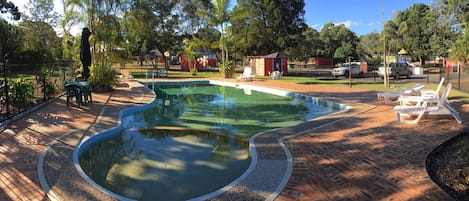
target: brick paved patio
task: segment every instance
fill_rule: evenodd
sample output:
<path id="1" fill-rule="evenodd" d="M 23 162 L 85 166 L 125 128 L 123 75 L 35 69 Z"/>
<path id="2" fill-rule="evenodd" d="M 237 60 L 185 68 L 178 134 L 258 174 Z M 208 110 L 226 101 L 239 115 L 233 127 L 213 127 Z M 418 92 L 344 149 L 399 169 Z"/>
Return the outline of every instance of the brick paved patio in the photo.
<path id="1" fill-rule="evenodd" d="M 425 169 L 425 159 L 429 152 L 441 143 L 462 132 L 466 126 L 457 124 L 453 119 L 424 120 L 417 125 L 397 124 L 391 107 L 376 102 L 375 92 L 347 87 L 319 85 L 300 85 L 269 80 L 265 81 L 245 83 L 295 91 L 344 103 L 365 104 L 377 107 L 352 117 L 348 117 L 299 136 L 289 138 L 285 142 L 293 157 L 293 171 L 287 185 L 276 200 L 452 200 L 449 196 L 430 180 Z M 93 93 L 93 104 L 81 108 L 67 107 L 63 98 L 52 102 L 29 115 L 15 122 L 2 131 L 0 137 L 0 200 L 48 200 L 47 194 L 52 192 L 44 192 L 39 182 L 37 170 L 38 158 L 48 145 L 66 133 L 79 131 L 85 135 L 91 135 L 98 130 L 109 128 L 115 125 L 119 111 L 125 108 L 143 104 L 153 97 L 146 95 L 145 89 L 136 87 L 131 82 L 120 86 L 112 94 Z M 50 187 L 60 200 L 84 200 L 90 197 L 100 201 L 100 194 L 82 195 L 69 195 L 61 191 L 61 187 L 83 189 L 89 188 L 86 183 L 63 181 L 67 174 L 58 175 L 54 180 L 46 173 L 45 178 L 53 181 Z M 47 166 L 59 172 L 67 171 L 72 167 L 51 163 Z M 61 146 L 64 150 L 71 151 L 76 144 L 70 143 L 67 138 L 63 138 Z M 469 109 L 467 105 L 455 104 L 465 120 Z M 100 128 L 94 126 L 99 121 Z"/>

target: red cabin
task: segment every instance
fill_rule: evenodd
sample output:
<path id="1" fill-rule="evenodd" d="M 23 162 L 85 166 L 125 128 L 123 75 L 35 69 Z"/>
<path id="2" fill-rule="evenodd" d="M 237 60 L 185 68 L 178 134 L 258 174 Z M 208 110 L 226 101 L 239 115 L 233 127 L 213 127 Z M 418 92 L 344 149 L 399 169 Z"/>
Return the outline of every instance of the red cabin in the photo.
<path id="1" fill-rule="evenodd" d="M 333 59 L 332 57 L 316 56 L 315 59 L 315 64 L 317 68 L 321 67 L 322 66 L 329 67 L 333 66 Z"/>
<path id="2" fill-rule="evenodd" d="M 195 68 L 199 71 L 208 67 L 216 67 L 218 66 L 218 62 L 217 58 L 215 54 L 207 51 L 198 50 L 198 51 L 193 52 L 199 56 L 196 61 L 189 61 L 186 54 L 182 54 L 181 57 L 181 70 L 184 70 L 189 71 L 191 66 L 195 65 Z"/>
<path id="3" fill-rule="evenodd" d="M 452 61 L 445 58 L 445 69 L 447 74 L 456 73 L 458 73 L 461 69 L 462 71 L 462 63 L 457 61 Z"/>
<path id="4" fill-rule="evenodd" d="M 280 52 L 276 52 L 268 55 L 262 56 L 253 56 L 251 57 L 252 73 L 261 76 L 269 76 L 269 74 L 275 71 L 279 71 L 282 75 L 287 75 L 288 73 L 288 56 Z"/>

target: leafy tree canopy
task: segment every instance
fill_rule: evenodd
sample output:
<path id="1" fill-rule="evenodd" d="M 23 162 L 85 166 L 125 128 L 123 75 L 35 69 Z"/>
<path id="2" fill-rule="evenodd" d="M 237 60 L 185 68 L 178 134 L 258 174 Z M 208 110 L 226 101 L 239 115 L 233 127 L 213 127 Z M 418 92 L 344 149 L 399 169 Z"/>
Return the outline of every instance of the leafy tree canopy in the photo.
<path id="1" fill-rule="evenodd" d="M 234 31 L 235 34 L 241 34 L 245 39 L 246 44 L 242 44 L 248 49 L 247 54 L 256 55 L 268 54 L 277 51 L 282 51 L 291 46 L 290 36 L 300 33 L 300 26 L 304 24 L 304 0 L 280 0 L 276 1 L 262 0 L 257 1 L 239 1 L 234 10 L 237 11 L 242 11 L 250 14 L 243 19 L 242 16 L 236 19 L 236 23 L 232 23 L 234 27 L 238 27 Z"/>
<path id="2" fill-rule="evenodd" d="M 357 48 L 357 53 L 361 56 L 361 60 L 364 60 L 375 64 L 379 64 L 381 59 L 381 56 L 383 52 L 383 42 L 381 38 L 381 35 L 377 32 L 376 31 L 369 33 L 370 34 L 360 36 L 359 41 Z"/>
<path id="3" fill-rule="evenodd" d="M 320 53 L 323 46 L 323 44 L 319 36 L 319 32 L 314 29 L 309 27 L 305 27 L 303 31 L 299 34 L 291 36 L 291 39 L 294 44 L 292 47 L 287 48 L 286 52 L 287 54 L 295 57 L 301 60 L 305 63 L 311 58 L 319 54 Z"/>
<path id="4" fill-rule="evenodd" d="M 340 25 L 335 25 L 331 22 L 324 25 L 320 32 L 320 37 L 324 45 L 322 50 L 320 54 L 328 56 L 333 56 L 335 53 L 336 49 L 347 44 L 349 44 L 352 48 L 356 48 L 358 42 L 358 38 L 355 33 L 351 31 L 342 24 Z"/>
<path id="5" fill-rule="evenodd" d="M 422 65 L 423 65 L 426 58 L 432 53 L 430 43 L 431 38 L 434 33 L 435 18 L 434 18 L 429 6 L 418 2 L 411 7 L 401 12 L 399 12 L 393 20 L 386 23 L 385 28 L 386 40 L 388 40 L 388 51 L 392 54 L 396 54 L 402 48 L 408 51 L 411 56 L 419 59 Z"/>
<path id="6" fill-rule="evenodd" d="M 0 0 L 0 13 L 10 13 L 13 17 L 14 20 L 20 20 L 21 16 L 21 13 L 20 13 L 18 8 L 13 2 L 5 0 Z"/>

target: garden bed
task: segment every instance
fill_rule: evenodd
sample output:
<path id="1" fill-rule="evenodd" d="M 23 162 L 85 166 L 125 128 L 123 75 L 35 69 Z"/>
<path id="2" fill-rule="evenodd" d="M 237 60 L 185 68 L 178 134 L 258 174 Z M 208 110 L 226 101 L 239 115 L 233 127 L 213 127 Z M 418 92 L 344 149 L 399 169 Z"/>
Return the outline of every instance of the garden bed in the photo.
<path id="1" fill-rule="evenodd" d="M 465 132 L 458 135 L 441 145 L 430 154 L 427 159 L 427 170 L 431 178 L 444 190 L 449 194 L 456 199 L 469 201 L 469 134 Z"/>

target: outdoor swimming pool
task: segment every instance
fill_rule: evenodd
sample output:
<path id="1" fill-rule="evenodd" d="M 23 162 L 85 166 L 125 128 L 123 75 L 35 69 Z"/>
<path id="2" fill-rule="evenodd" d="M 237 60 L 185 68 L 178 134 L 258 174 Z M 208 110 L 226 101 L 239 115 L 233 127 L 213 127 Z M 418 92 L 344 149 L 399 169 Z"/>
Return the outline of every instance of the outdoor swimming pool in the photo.
<path id="1" fill-rule="evenodd" d="M 335 104 L 310 97 L 280 91 L 251 88 L 222 86 L 203 83 L 180 84 L 170 83 L 161 83 L 154 87 L 156 94 L 156 100 L 144 109 L 123 115 L 121 128 L 115 129 L 105 137 L 99 137 L 101 134 L 85 142 L 86 146 L 80 148 L 79 160 L 81 168 L 95 183 L 116 194 L 133 199 L 144 200 L 184 200 L 198 197 L 217 190 L 227 185 L 244 173 L 251 162 L 249 151 L 249 138 L 257 133 L 272 129 L 294 125 L 338 111 L 340 108 Z M 270 92 L 265 93 L 256 90 Z"/>

